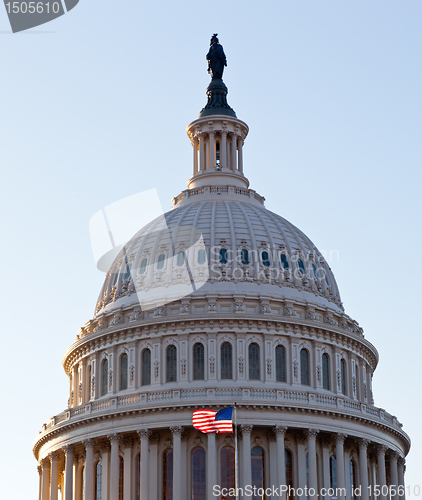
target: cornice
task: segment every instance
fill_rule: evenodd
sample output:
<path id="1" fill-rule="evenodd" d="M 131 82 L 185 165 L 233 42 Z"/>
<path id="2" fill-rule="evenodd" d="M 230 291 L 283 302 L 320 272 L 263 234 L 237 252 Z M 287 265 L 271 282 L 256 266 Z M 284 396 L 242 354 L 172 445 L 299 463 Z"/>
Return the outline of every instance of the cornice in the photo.
<path id="1" fill-rule="evenodd" d="M 170 412 L 174 414 L 175 411 L 186 410 L 192 410 L 202 408 L 204 403 L 197 402 L 199 404 L 179 404 L 168 406 L 141 408 L 136 408 L 120 411 L 115 411 L 105 414 L 86 417 L 73 422 L 63 422 L 53 429 L 49 430 L 36 440 L 33 445 L 33 452 L 35 457 L 39 462 L 39 452 L 41 447 L 49 441 L 65 434 L 67 438 L 72 429 L 87 427 L 95 423 L 112 419 L 115 423 L 117 419 L 128 416 L 132 417 L 139 416 L 143 417 L 156 412 Z M 352 420 L 360 423 L 364 426 L 378 429 L 393 436 L 401 441 L 406 455 L 409 451 L 410 447 L 410 438 L 405 432 L 394 427 L 384 422 L 378 421 L 368 416 L 357 415 L 343 411 L 337 411 L 333 409 L 321 408 L 301 407 L 289 405 L 285 406 L 277 404 L 241 404 L 236 407 L 262 412 L 263 409 L 275 411 L 283 411 L 283 414 L 288 413 L 305 413 L 314 416 L 323 416 L 340 420 Z M 303 428 L 299 423 L 295 422 L 294 426 L 290 427 L 288 422 L 284 422 L 289 429 L 300 429 L 305 431 L 309 428 L 307 422 L 303 422 Z M 222 402 L 216 403 L 207 403 L 207 407 L 214 408 L 221 408 Z M 187 426 L 191 426 L 191 422 L 178 421 L 178 423 Z M 136 432 L 137 423 L 133 423 L 133 432 Z M 149 429 L 152 433 L 156 428 L 150 425 Z M 120 439 L 119 435 L 115 433 L 116 439 Z M 127 427 L 125 424 L 125 432 L 127 432 Z M 315 422 L 311 425 L 315 428 Z M 270 428 L 275 427 L 271 423 Z M 115 426 L 115 432 L 119 432 Z M 356 436 L 358 440 L 362 436 Z"/>

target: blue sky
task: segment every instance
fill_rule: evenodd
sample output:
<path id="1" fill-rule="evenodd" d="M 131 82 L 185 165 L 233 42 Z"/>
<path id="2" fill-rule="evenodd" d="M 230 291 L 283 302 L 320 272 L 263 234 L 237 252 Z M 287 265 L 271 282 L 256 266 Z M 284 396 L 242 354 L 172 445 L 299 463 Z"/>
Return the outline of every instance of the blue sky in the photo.
<path id="1" fill-rule="evenodd" d="M 229 89 L 229 103 L 251 129 L 244 148 L 245 172 L 254 188 L 267 199 L 266 206 L 302 229 L 320 250 L 340 255 L 331 262 L 347 313 L 360 323 L 367 337 L 380 351 L 380 363 L 374 378 L 375 404 L 398 416 L 414 443 L 407 465 L 407 483 L 413 488 L 420 480 L 420 419 L 421 341 L 419 321 L 422 276 L 419 253 L 421 242 L 421 171 L 422 5 L 420 1 L 352 0 L 185 2 L 113 2 L 109 0 L 81 0 L 78 6 L 63 17 L 28 32 L 11 34 L 6 12 L 0 10 L 0 45 L 2 66 L 0 128 L 0 183 L 1 246 L 2 362 L 0 366 L 4 410 L 0 418 L 3 430 L 0 470 L 3 475 L 2 496 L 18 500 L 38 494 L 37 473 L 30 446 L 44 422 L 67 407 L 68 382 L 61 366 L 61 355 L 74 340 L 79 327 L 91 318 L 104 276 L 95 268 L 87 228 L 90 217 L 104 206 L 139 191 L 157 188 L 164 209 L 171 209 L 170 199 L 184 189 L 191 172 L 191 148 L 185 129 L 206 103 L 205 90 L 209 80 L 205 58 L 211 34 L 218 32 L 229 62 L 223 78 Z M 16 489 L 25 477 L 26 494 Z"/>

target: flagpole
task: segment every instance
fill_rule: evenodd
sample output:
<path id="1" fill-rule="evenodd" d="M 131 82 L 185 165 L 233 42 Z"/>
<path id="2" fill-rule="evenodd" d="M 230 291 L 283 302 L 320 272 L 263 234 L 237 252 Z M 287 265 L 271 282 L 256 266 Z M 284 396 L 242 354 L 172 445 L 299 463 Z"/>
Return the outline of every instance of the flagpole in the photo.
<path id="1" fill-rule="evenodd" d="M 237 434 L 237 430 L 236 409 L 236 403 L 234 403 L 234 411 L 235 431 L 235 494 L 236 500 L 238 497 L 238 455 Z"/>

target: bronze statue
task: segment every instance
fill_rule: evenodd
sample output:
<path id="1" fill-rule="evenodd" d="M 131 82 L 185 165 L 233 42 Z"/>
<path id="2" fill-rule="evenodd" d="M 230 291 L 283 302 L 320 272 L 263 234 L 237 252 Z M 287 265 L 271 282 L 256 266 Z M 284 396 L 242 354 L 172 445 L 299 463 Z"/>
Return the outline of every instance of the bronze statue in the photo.
<path id="1" fill-rule="evenodd" d="M 211 39 L 210 44 L 210 48 L 206 58 L 208 61 L 208 72 L 211 73 L 212 80 L 218 79 L 222 79 L 224 68 L 227 64 L 226 57 L 222 45 L 220 45 L 216 34 L 214 34 Z"/>

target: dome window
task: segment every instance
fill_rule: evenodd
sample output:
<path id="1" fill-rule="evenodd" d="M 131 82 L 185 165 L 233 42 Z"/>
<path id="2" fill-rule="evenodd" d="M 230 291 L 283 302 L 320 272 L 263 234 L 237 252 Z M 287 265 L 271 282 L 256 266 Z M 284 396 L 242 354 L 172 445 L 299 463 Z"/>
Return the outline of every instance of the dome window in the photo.
<path id="1" fill-rule="evenodd" d="M 289 265 L 287 257 L 283 252 L 281 255 L 280 253 L 280 259 L 282 267 L 284 270 L 288 270 L 289 269 Z"/>
<path id="2" fill-rule="evenodd" d="M 205 249 L 200 249 L 198 252 L 198 263 L 199 265 L 203 265 L 205 263 L 206 257 L 206 253 Z"/>
<path id="3" fill-rule="evenodd" d="M 166 355 L 166 382 L 173 382 L 177 381 L 177 348 L 173 345 L 167 346 Z"/>
<path id="4" fill-rule="evenodd" d="M 276 381 L 279 382 L 286 382 L 286 351 L 284 346 L 282 345 L 278 345 L 275 350 L 276 372 Z"/>
<path id="5" fill-rule="evenodd" d="M 218 140 L 216 143 L 216 166 L 217 170 L 220 170 L 220 143 Z"/>
<path id="6" fill-rule="evenodd" d="M 205 367 L 204 354 L 204 345 L 200 342 L 193 345 L 193 380 L 204 380 Z"/>
<path id="7" fill-rule="evenodd" d="M 123 280 L 124 279 L 125 280 L 129 279 L 131 271 L 131 265 L 129 264 L 126 265 L 126 270 L 124 276 Z"/>
<path id="8" fill-rule="evenodd" d="M 221 346 L 221 379 L 229 380 L 233 378 L 232 373 L 232 345 L 228 342 L 224 342 Z"/>
<path id="9" fill-rule="evenodd" d="M 177 266 L 180 267 L 184 265 L 185 259 L 185 253 L 182 251 L 180 251 L 177 255 Z"/>
<path id="10" fill-rule="evenodd" d="M 241 261 L 242 265 L 249 265 L 250 261 L 249 260 L 249 252 L 248 250 L 243 248 L 242 250 L 241 248 Z"/>
<path id="11" fill-rule="evenodd" d="M 126 353 L 124 353 L 120 358 L 120 390 L 126 390 L 128 387 L 128 357 Z"/>
<path id="12" fill-rule="evenodd" d="M 249 362 L 249 380 L 260 380 L 260 349 L 258 343 L 251 343 L 248 348 Z"/>
<path id="13" fill-rule="evenodd" d="M 223 248 L 221 248 L 220 251 L 220 263 L 223 264 L 227 264 L 227 249 Z"/>
<path id="14" fill-rule="evenodd" d="M 315 280 L 319 280 L 317 269 L 314 263 L 312 263 L 312 267 L 314 275 Z"/>
<path id="15" fill-rule="evenodd" d="M 108 360 L 104 359 L 102 363 L 102 375 L 101 388 L 102 386 L 101 392 L 101 396 L 105 396 L 107 394 L 108 390 Z"/>
<path id="16" fill-rule="evenodd" d="M 141 385 L 143 386 L 152 384 L 151 383 L 151 352 L 149 348 L 147 348 L 142 351 L 141 358 L 141 367 L 142 365 L 141 374 Z"/>
<path id="17" fill-rule="evenodd" d="M 329 358 L 328 354 L 324 353 L 322 356 L 322 365 L 323 385 L 323 389 L 330 390 L 330 383 L 329 362 Z"/>
<path id="18" fill-rule="evenodd" d="M 270 267 L 270 261 L 269 254 L 268 252 L 264 250 L 261 254 L 262 262 L 263 266 L 268 267 Z"/>
<path id="19" fill-rule="evenodd" d="M 301 380 L 301 384 L 309 386 L 310 384 L 310 373 L 309 358 L 309 354 L 308 350 L 303 348 L 300 352 L 300 358 Z"/>
<path id="20" fill-rule="evenodd" d="M 158 258 L 157 265 L 157 270 L 159 270 L 163 269 L 165 261 L 165 254 L 161 254 Z"/>
<path id="21" fill-rule="evenodd" d="M 343 395 L 346 395 L 346 362 L 342 357 L 341 362 L 341 391 Z"/>
<path id="22" fill-rule="evenodd" d="M 145 273 L 147 265 L 147 259 L 145 258 L 140 262 L 139 272 L 141 275 Z"/>
<path id="23" fill-rule="evenodd" d="M 298 263 L 299 271 L 302 275 L 305 275 L 305 267 L 303 262 L 302 259 L 298 259 Z"/>

